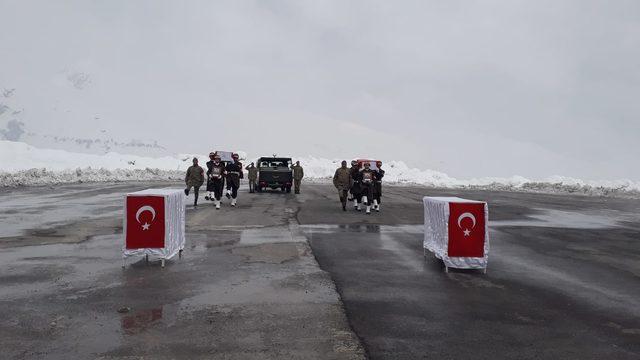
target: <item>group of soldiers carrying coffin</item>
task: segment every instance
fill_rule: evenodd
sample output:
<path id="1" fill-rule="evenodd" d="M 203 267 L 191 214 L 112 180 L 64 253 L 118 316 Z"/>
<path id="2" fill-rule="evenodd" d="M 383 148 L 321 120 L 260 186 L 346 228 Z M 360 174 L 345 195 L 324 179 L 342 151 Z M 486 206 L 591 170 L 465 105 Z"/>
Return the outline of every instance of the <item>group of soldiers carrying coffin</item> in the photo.
<path id="1" fill-rule="evenodd" d="M 367 161 L 362 162 L 362 168 L 357 160 L 351 161 L 351 168 L 347 168 L 347 161 L 342 161 L 341 167 L 336 170 L 333 179 L 333 184 L 338 190 L 340 200 L 342 204 L 342 209 L 346 212 L 347 201 L 354 201 L 354 210 L 361 211 L 361 204 L 365 206 L 366 212 L 369 215 L 372 209 L 379 213 L 380 209 L 382 190 L 382 180 L 386 171 L 381 169 L 382 164 L 381 160 L 376 162 L 376 169 L 371 169 L 371 162 Z M 350 192 L 352 198 L 347 198 Z"/>
<path id="2" fill-rule="evenodd" d="M 240 186 L 240 180 L 244 178 L 243 167 L 236 152 L 231 155 L 231 161 L 223 162 L 220 155 L 216 152 L 211 152 L 209 156 L 210 160 L 206 163 L 207 169 L 206 173 L 198 164 L 198 159 L 193 157 L 193 165 L 188 168 L 185 179 L 186 184 L 185 195 L 189 195 L 192 188 L 194 193 L 194 208 L 198 205 L 199 189 L 204 183 L 206 174 L 206 192 L 205 199 L 214 202 L 216 210 L 221 208 L 221 202 L 226 182 L 226 197 L 231 200 L 230 205 L 234 208 L 237 204 L 238 191 Z M 372 209 L 379 213 L 380 209 L 382 190 L 382 179 L 385 173 L 381 168 L 382 162 L 377 160 L 375 169 L 371 169 L 371 161 L 360 162 L 353 160 L 349 169 L 346 161 L 342 161 L 341 167 L 336 170 L 333 179 L 333 184 L 338 191 L 343 210 L 347 211 L 347 202 L 352 200 L 356 211 L 362 211 L 361 204 L 365 207 L 366 214 L 370 214 Z M 255 190 L 258 174 L 258 169 L 253 162 L 245 168 L 248 172 L 249 189 L 252 194 Z M 303 170 L 299 162 L 292 166 L 295 193 L 299 195 Z"/>
<path id="3" fill-rule="evenodd" d="M 240 186 L 240 180 L 244 177 L 242 169 L 242 164 L 239 160 L 238 154 L 232 153 L 232 161 L 226 162 L 221 161 L 221 156 L 212 151 L 209 155 L 210 160 L 206 164 L 207 168 L 206 175 L 207 182 L 205 200 L 214 201 L 216 209 L 220 209 L 222 196 L 226 185 L 226 197 L 231 200 L 231 206 L 235 207 L 237 203 L 238 190 Z M 204 184 L 205 178 L 205 172 L 198 164 L 198 159 L 193 157 L 193 165 L 188 168 L 185 179 L 187 187 L 184 191 L 187 196 L 192 188 L 194 192 L 194 207 L 197 207 L 199 195 L 199 188 Z"/>

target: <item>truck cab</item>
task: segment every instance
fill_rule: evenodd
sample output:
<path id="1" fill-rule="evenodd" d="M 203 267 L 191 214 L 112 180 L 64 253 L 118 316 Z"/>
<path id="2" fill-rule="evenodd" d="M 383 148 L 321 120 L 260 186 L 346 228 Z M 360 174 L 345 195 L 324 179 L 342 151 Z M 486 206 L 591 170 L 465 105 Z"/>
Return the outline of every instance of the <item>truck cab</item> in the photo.
<path id="1" fill-rule="evenodd" d="M 293 180 L 293 176 L 291 168 L 292 163 L 292 159 L 287 157 L 273 157 L 262 157 L 257 160 L 258 176 L 257 191 L 260 192 L 268 188 L 273 189 L 281 189 L 281 191 L 290 193 Z"/>

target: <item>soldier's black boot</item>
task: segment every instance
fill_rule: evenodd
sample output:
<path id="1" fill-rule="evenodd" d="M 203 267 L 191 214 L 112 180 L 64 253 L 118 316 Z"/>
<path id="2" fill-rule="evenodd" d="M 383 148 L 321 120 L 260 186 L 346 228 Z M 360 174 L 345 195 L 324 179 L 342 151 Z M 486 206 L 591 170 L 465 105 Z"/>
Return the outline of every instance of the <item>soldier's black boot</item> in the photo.
<path id="1" fill-rule="evenodd" d="M 189 189 L 185 189 L 184 192 L 187 197 L 189 194 Z"/>

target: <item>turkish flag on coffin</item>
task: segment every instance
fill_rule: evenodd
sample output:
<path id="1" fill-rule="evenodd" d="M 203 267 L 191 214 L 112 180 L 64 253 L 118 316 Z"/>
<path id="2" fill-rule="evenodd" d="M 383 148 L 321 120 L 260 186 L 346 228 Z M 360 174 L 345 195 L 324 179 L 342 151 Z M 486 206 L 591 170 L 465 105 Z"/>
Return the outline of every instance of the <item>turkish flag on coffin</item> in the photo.
<path id="1" fill-rule="evenodd" d="M 448 257 L 484 257 L 485 229 L 486 231 L 485 207 L 485 203 L 449 203 L 450 211 L 448 231 Z"/>
<path id="2" fill-rule="evenodd" d="M 165 205 L 163 196 L 128 196 L 126 200 L 126 249 L 155 248 L 164 248 L 165 234 Z"/>

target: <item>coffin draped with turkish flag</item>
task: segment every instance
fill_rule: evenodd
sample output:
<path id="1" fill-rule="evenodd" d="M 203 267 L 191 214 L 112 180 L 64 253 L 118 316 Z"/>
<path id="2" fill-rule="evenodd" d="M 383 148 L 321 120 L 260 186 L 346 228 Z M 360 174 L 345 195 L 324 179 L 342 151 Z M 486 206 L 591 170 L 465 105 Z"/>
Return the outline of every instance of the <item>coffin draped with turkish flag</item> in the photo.
<path id="1" fill-rule="evenodd" d="M 425 230 L 423 247 L 432 252 L 445 263 L 447 267 L 467 269 L 486 269 L 488 261 L 489 245 L 488 218 L 488 204 L 484 202 L 464 199 L 455 197 L 423 197 L 424 209 L 424 222 Z"/>
<path id="2" fill-rule="evenodd" d="M 176 255 L 185 245 L 185 196 L 182 189 L 148 189 L 127 194 L 125 198 L 123 227 L 125 242 L 123 249 L 123 257 L 145 255 L 149 255 L 167 259 Z"/>

